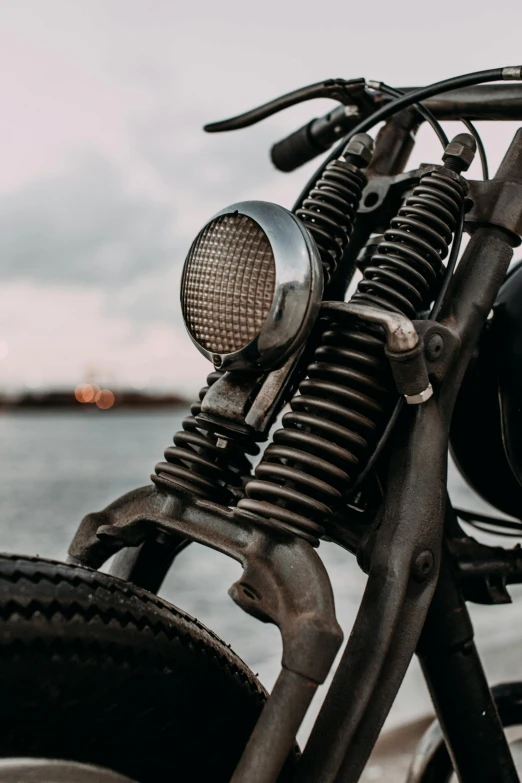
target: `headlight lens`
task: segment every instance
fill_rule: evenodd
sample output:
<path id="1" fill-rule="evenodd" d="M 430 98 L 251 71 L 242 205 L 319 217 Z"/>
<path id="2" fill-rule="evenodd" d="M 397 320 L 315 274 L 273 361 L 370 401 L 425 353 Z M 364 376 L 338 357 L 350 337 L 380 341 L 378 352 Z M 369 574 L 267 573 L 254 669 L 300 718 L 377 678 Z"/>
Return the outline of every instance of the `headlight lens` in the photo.
<path id="1" fill-rule="evenodd" d="M 272 303 L 275 285 L 275 266 L 273 253 L 266 234 L 254 220 L 238 213 L 223 215 L 210 222 L 202 231 L 193 245 L 187 257 L 183 282 L 182 298 L 187 328 L 202 347 L 214 354 L 226 354 L 240 350 L 250 343 L 260 331 L 268 315 Z"/>
<path id="2" fill-rule="evenodd" d="M 205 225 L 192 244 L 184 266 L 181 290 L 182 311 L 189 334 L 201 352 L 224 369 L 251 370 L 274 369 L 305 339 L 317 315 L 322 293 L 322 271 L 316 246 L 306 228 L 289 212 L 282 207 L 264 202 L 246 202 L 226 208 Z"/>

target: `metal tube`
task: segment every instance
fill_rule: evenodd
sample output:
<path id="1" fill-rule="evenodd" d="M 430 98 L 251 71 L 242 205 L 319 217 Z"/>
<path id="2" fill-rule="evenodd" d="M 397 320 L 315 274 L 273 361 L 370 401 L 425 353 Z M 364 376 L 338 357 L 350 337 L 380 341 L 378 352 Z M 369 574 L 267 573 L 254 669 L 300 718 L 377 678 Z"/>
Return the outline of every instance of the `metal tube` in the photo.
<path id="1" fill-rule="evenodd" d="M 130 582 L 151 592 L 157 594 L 177 555 L 191 543 L 188 539 L 173 535 L 160 534 L 157 538 L 146 541 L 138 547 L 125 548 L 115 556 L 108 573 L 112 575 Z"/>
<path id="2" fill-rule="evenodd" d="M 318 686 L 315 682 L 283 668 L 258 721 L 232 778 L 230 783 L 272 783 L 276 781 L 286 759 L 293 747 L 297 731 L 305 715 Z"/>
<path id="3" fill-rule="evenodd" d="M 428 99 L 422 103 L 440 120 L 457 120 L 461 119 L 476 120 L 509 121 L 522 121 L 522 83 L 513 83 L 477 85 L 452 91 Z M 374 101 L 378 105 L 389 102 L 390 97 L 382 93 L 375 95 Z M 399 88 L 406 93 L 417 89 L 417 87 Z"/>
<path id="4" fill-rule="evenodd" d="M 451 281 L 439 315 L 440 322 L 455 330 L 462 342 L 462 348 L 454 381 L 449 387 L 451 391 L 458 389 L 472 352 L 504 278 L 513 255 L 513 246 L 517 244 L 517 237 L 509 231 L 492 226 L 484 226 L 475 230 Z M 513 182 L 522 184 L 522 129 L 518 129 L 494 178 L 497 182 Z"/>
<path id="5" fill-rule="evenodd" d="M 448 556 L 444 553 L 437 587 L 427 617 L 419 645 L 418 652 L 422 667 L 453 763 L 461 783 L 518 783 L 519 780 L 497 710 L 473 640 L 473 629 L 465 603 L 456 587 Z"/>

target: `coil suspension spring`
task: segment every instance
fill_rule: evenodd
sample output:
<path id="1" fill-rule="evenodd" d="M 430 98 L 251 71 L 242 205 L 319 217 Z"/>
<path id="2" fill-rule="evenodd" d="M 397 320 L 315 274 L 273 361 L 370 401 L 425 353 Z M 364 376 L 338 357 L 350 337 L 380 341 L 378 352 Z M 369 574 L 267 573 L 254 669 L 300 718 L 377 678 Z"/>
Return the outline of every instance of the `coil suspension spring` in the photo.
<path id="1" fill-rule="evenodd" d="M 174 435 L 174 446 L 169 446 L 164 453 L 165 461 L 158 463 L 155 468 L 155 474 L 151 478 L 155 484 L 168 492 L 175 493 L 177 488 L 185 489 L 200 497 L 229 505 L 238 497 L 242 495 L 243 486 L 251 474 L 251 464 L 246 454 L 259 454 L 259 447 L 254 443 L 223 441 L 211 432 L 207 431 L 197 417 L 201 411 L 201 404 L 209 388 L 223 375 L 223 371 L 213 371 L 207 378 L 207 386 L 200 390 L 198 401 L 191 406 L 191 415 L 185 418 L 182 423 L 183 429 Z"/>
<path id="2" fill-rule="evenodd" d="M 294 213 L 305 224 L 314 238 L 322 260 L 325 286 L 329 283 L 345 250 L 352 232 L 361 195 L 366 183 L 366 178 L 362 170 L 370 163 L 373 150 L 373 140 L 368 134 L 357 134 L 348 143 L 340 158 L 330 162 L 320 178 Z"/>
<path id="3" fill-rule="evenodd" d="M 342 508 L 346 493 L 364 468 L 380 435 L 386 426 L 397 396 L 384 350 L 383 337 L 364 324 L 357 327 L 332 322 L 327 328 L 307 370 L 307 376 L 290 405 L 292 411 L 283 416 L 283 428 L 276 432 L 251 480 L 246 484 L 246 496 L 237 506 L 264 519 L 265 523 L 300 535 L 316 545 L 335 512 Z M 414 317 L 434 300 L 443 280 L 443 262 L 462 211 L 467 187 L 459 172 L 468 169 L 476 147 L 473 137 L 461 133 L 446 149 L 443 167 L 424 174 L 393 220 L 368 264 L 352 300 Z M 464 153 L 453 154 L 463 147 Z"/>

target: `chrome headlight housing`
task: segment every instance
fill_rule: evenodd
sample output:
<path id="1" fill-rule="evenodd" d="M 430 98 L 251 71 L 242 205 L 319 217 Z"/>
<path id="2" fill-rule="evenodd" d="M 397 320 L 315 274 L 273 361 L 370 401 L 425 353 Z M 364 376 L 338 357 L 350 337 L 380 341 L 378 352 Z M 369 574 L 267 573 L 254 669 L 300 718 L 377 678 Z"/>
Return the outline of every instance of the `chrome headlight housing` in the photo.
<path id="1" fill-rule="evenodd" d="M 278 368 L 305 341 L 318 315 L 323 287 L 321 262 L 316 245 L 308 231 L 292 213 L 278 205 L 259 201 L 248 201 L 231 205 L 218 213 L 204 226 L 192 244 L 184 264 L 181 287 L 181 305 L 185 324 L 191 338 L 200 351 L 218 367 L 227 370 L 260 371 Z"/>

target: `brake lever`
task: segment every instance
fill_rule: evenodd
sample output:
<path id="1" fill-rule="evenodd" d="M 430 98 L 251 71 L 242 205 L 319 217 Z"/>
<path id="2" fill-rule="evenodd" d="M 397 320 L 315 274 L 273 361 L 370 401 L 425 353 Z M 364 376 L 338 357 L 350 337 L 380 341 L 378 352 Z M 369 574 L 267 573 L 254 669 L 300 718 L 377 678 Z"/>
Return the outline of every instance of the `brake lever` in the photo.
<path id="1" fill-rule="evenodd" d="M 319 98 L 326 98 L 338 101 L 344 105 L 355 105 L 362 111 L 374 110 L 374 104 L 366 89 L 366 81 L 363 77 L 350 80 L 338 79 L 331 79 L 306 86 L 290 92 L 253 109 L 231 118 L 205 125 L 204 130 L 210 133 L 222 132 L 242 129 L 255 124 L 277 113 L 300 103 Z"/>

